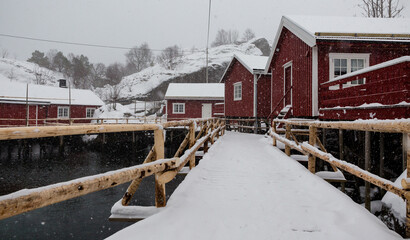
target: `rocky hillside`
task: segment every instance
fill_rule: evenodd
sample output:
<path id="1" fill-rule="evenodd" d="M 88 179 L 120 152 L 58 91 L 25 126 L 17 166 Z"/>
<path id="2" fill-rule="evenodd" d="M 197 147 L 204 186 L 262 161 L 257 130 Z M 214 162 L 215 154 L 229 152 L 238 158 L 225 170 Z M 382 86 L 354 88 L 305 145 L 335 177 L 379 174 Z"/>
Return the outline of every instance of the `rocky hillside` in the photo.
<path id="1" fill-rule="evenodd" d="M 167 69 L 161 65 L 157 64 L 142 71 L 123 78 L 119 84 L 121 91 L 120 95 L 121 103 L 127 104 L 136 99 L 154 101 L 163 100 L 168 84 L 172 82 L 188 83 L 199 82 L 205 82 L 205 62 L 206 56 L 203 50 L 189 54 L 186 54 L 180 59 L 176 68 L 172 70 Z M 209 49 L 209 82 L 219 82 L 227 66 L 231 60 L 234 53 L 242 53 L 252 55 L 268 55 L 270 52 L 269 43 L 265 38 L 255 39 L 248 42 L 237 45 L 225 45 L 212 48 Z M 97 93 L 101 95 L 103 99 L 108 95 L 109 87 L 97 89 Z"/>

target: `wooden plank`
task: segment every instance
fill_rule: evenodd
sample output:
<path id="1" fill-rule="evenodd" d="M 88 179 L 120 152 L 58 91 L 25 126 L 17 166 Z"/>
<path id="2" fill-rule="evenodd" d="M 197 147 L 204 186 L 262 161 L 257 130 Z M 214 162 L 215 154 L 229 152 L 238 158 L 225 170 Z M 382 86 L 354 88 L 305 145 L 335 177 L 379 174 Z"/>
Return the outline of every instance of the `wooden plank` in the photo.
<path id="1" fill-rule="evenodd" d="M 272 121 L 272 130 L 274 133 L 278 133 L 276 131 L 276 122 L 274 121 Z M 273 146 L 277 146 L 276 139 L 276 138 L 272 136 L 273 142 Z"/>
<path id="2" fill-rule="evenodd" d="M 54 184 L 49 186 L 26 190 L 22 192 L 14 193 L 0 197 L 0 220 L 32 210 L 73 198 L 85 195 L 94 192 L 114 187 L 132 180 L 138 178 L 146 177 L 165 170 L 168 169 L 176 168 L 177 164 L 177 159 L 167 159 L 124 169 L 82 178 L 62 183 Z"/>

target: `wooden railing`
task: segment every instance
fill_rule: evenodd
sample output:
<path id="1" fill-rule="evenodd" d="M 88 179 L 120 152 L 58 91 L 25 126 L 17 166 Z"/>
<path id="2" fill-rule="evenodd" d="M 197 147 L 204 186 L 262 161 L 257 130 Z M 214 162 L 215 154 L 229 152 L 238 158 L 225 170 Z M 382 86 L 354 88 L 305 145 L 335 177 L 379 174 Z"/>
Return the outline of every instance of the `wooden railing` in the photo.
<path id="1" fill-rule="evenodd" d="M 225 126 L 224 120 L 218 119 L 206 119 L 204 120 L 191 120 L 168 122 L 161 124 L 124 124 L 96 125 L 70 126 L 44 127 L 4 128 L 0 130 L 0 140 L 34 137 L 42 137 L 70 135 L 92 133 L 133 131 L 154 131 L 154 145 L 143 164 L 135 166 L 92 176 L 77 179 L 70 181 L 33 189 L 25 189 L 8 195 L 0 196 L 0 219 L 4 219 L 15 215 L 94 192 L 113 187 L 128 182 L 132 181 L 123 199 L 123 204 L 127 205 L 142 179 L 151 175 L 155 175 L 155 202 L 157 207 L 162 207 L 166 205 L 165 190 L 165 184 L 172 180 L 179 170 L 189 162 L 190 169 L 195 166 L 195 153 L 202 145 L 204 148 L 204 152 L 208 151 L 208 143 L 214 144 L 215 139 L 224 133 Z M 189 127 L 189 132 L 187 136 L 172 159 L 164 159 L 164 128 L 177 127 Z M 181 154 L 189 143 L 188 148 L 181 157 Z M 199 133 L 195 135 L 197 129 Z"/>
<path id="2" fill-rule="evenodd" d="M 308 170 L 314 174 L 316 170 L 316 158 L 320 159 L 328 163 L 337 170 L 337 168 L 363 179 L 366 183 L 366 195 L 365 204 L 366 208 L 370 209 L 370 183 L 395 194 L 406 200 L 407 219 L 406 220 L 406 233 L 408 238 L 410 235 L 410 133 L 410 120 L 390 120 L 368 121 L 340 122 L 308 121 L 284 120 L 273 120 L 272 127 L 269 133 L 273 140 L 273 145 L 277 146 L 277 140 L 285 144 L 285 152 L 289 157 L 292 149 L 296 150 L 308 156 Z M 402 188 L 394 186 L 393 182 L 369 172 L 370 170 L 370 132 L 402 133 L 404 141 L 403 152 L 407 152 L 407 179 L 402 180 Z M 318 128 L 346 130 L 351 130 L 366 131 L 365 138 L 365 170 L 357 166 L 337 158 L 327 153 L 319 139 L 317 133 Z M 306 127 L 309 129 L 309 142 L 299 143 L 292 131 L 293 126 Z M 286 129 L 285 136 L 279 135 L 276 130 L 276 126 L 281 123 L 286 125 Z M 320 150 L 315 146 L 320 145 Z"/>
<path id="3" fill-rule="evenodd" d="M 0 127 L 7 127 L 40 126 L 50 126 L 63 125 L 86 124 L 99 124 L 106 123 L 104 124 L 123 123 L 127 124 L 132 123 L 160 123 L 165 122 L 165 119 L 161 117 L 131 117 L 127 118 L 123 117 L 124 118 L 69 118 L 71 119 L 65 118 L 56 118 L 34 119 L 29 119 L 23 118 L 25 119 L 9 118 L 0 118 Z"/>

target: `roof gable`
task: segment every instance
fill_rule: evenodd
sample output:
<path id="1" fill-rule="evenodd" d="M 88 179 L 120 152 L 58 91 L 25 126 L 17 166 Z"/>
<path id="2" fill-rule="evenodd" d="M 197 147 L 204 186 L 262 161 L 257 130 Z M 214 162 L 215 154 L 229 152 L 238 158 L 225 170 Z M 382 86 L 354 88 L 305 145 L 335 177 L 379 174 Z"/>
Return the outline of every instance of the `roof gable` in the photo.
<path id="1" fill-rule="evenodd" d="M 325 39 L 340 40 L 367 41 L 389 41 L 410 42 L 410 19 L 401 18 L 399 19 L 393 18 L 386 19 L 374 18 L 340 17 L 310 16 L 283 16 L 274 40 L 271 53 L 265 67 L 265 73 L 269 72 L 269 67 L 277 48 L 283 28 L 286 28 L 311 47 L 315 46 L 317 40 Z"/>
<path id="2" fill-rule="evenodd" d="M 236 61 L 237 61 L 248 70 L 251 74 L 263 73 L 268 59 L 269 58 L 265 56 L 247 55 L 239 53 L 235 53 L 232 59 L 221 78 L 220 83 L 224 82 L 224 79 L 226 75 L 230 70 L 233 66 Z"/>

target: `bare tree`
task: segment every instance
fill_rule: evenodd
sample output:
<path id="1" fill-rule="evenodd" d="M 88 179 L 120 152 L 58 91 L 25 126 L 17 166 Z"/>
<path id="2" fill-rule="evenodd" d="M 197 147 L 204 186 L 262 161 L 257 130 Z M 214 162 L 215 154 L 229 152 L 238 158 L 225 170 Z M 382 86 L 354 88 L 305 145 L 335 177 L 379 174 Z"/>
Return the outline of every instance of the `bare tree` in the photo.
<path id="1" fill-rule="evenodd" d="M 129 69 L 130 73 L 130 74 L 138 72 L 150 66 L 154 59 L 153 54 L 147 43 L 142 43 L 139 47 L 135 47 L 131 49 L 127 54 L 126 52 L 127 64 L 127 68 Z"/>
<path id="2" fill-rule="evenodd" d="M 50 69 L 55 70 L 56 70 L 55 62 L 54 61 L 56 56 L 58 52 L 58 50 L 54 49 L 50 49 L 47 53 L 46 55 L 50 63 Z"/>
<path id="3" fill-rule="evenodd" d="M 120 98 L 121 88 L 119 84 L 112 86 L 109 87 L 108 97 L 107 95 L 107 101 L 112 104 L 112 107 L 115 111 L 119 98 Z"/>
<path id="4" fill-rule="evenodd" d="M 218 46 L 235 43 L 238 41 L 239 35 L 238 31 L 236 30 L 229 30 L 227 31 L 223 29 L 219 29 L 215 38 L 215 39 L 211 45 L 212 47 Z"/>
<path id="5" fill-rule="evenodd" d="M 10 71 L 9 71 L 7 76 L 10 80 L 10 82 L 14 80 L 15 78 L 16 80 L 16 74 L 15 76 L 14 68 L 11 68 Z"/>
<path id="6" fill-rule="evenodd" d="M 47 84 L 47 82 L 51 81 L 54 77 L 53 72 L 44 68 L 41 68 L 37 66 L 34 69 L 34 73 L 36 80 L 36 84 L 43 85 Z"/>
<path id="7" fill-rule="evenodd" d="M 247 28 L 243 34 L 242 39 L 242 41 L 247 42 L 252 39 L 255 38 L 255 33 L 249 28 Z"/>
<path id="8" fill-rule="evenodd" d="M 3 48 L 1 51 L 1 57 L 3 58 L 7 58 L 9 54 L 8 50 Z"/>
<path id="9" fill-rule="evenodd" d="M 170 70 L 175 69 L 176 65 L 177 66 L 180 59 L 182 55 L 182 50 L 181 52 L 180 48 L 176 45 L 168 47 L 157 57 L 158 62 L 164 66 L 166 68 Z"/>
<path id="10" fill-rule="evenodd" d="M 106 72 L 106 68 L 104 64 L 102 63 L 98 63 L 96 64 L 92 64 L 91 72 L 92 82 L 94 87 L 97 86 L 101 86 L 101 83 L 105 80 Z"/>
<path id="11" fill-rule="evenodd" d="M 363 15 L 368 17 L 379 18 L 392 18 L 399 17 L 404 7 L 403 5 L 400 5 L 399 0 L 362 0 L 362 3 L 358 5 L 363 9 L 364 12 Z"/>

